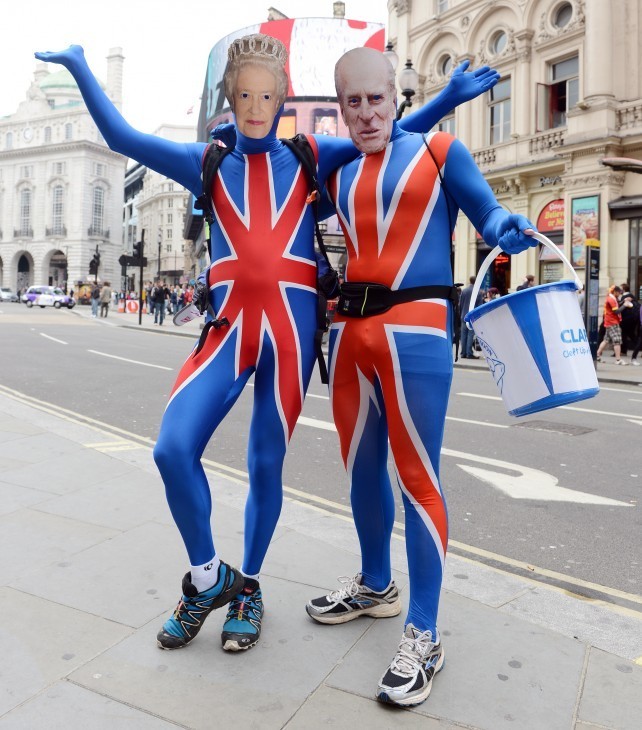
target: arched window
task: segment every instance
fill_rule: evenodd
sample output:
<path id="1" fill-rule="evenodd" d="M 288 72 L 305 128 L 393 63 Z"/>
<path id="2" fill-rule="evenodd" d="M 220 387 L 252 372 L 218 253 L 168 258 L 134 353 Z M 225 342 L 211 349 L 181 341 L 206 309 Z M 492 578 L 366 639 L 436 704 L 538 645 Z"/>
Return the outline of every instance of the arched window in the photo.
<path id="1" fill-rule="evenodd" d="M 52 191 L 52 231 L 54 235 L 64 235 L 64 190 L 62 185 L 56 185 Z"/>

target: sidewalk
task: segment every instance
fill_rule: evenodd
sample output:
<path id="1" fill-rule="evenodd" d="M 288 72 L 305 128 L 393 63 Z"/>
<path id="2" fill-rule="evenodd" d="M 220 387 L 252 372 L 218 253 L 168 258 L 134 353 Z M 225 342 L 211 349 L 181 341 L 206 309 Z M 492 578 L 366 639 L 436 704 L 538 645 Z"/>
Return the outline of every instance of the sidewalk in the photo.
<path id="1" fill-rule="evenodd" d="M 639 729 L 642 712 L 642 613 L 584 598 L 449 554 L 439 619 L 447 660 L 427 702 L 407 712 L 381 705 L 372 699 L 378 679 L 393 655 L 403 628 L 403 616 L 384 620 L 362 619 L 339 626 L 320 626 L 303 611 L 306 600 L 336 587 L 336 576 L 358 571 L 358 545 L 349 514 L 299 500 L 296 492 L 288 489 L 282 515 L 262 573 L 266 615 L 261 643 L 249 652 L 229 655 L 221 650 L 220 631 L 225 612 L 214 612 L 193 644 L 181 651 L 165 652 L 157 648 L 154 635 L 176 602 L 185 565 L 184 550 L 165 501 L 149 441 L 49 407 L 0 385 L 0 607 L 4 619 L 0 628 L 0 730 L 142 730 L 255 728 L 259 730 L 314 730 L 322 728 L 532 730 Z M 240 564 L 246 485 L 242 474 L 223 474 L 224 466 L 212 464 L 207 468 L 214 499 L 213 522 L 220 557 L 236 565 Z M 408 586 L 404 541 L 395 535 L 393 550 L 395 577 L 407 606 Z"/>

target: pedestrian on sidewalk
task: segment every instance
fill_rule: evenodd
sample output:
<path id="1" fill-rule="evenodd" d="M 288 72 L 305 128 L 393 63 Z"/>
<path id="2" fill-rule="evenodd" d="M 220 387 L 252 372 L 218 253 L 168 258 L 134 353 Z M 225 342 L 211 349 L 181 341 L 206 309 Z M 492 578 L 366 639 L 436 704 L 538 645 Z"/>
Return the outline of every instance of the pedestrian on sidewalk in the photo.
<path id="1" fill-rule="evenodd" d="M 465 325 L 464 317 L 470 310 L 482 304 L 482 299 L 481 292 L 478 292 L 475 303 L 471 306 L 471 298 L 476 278 L 474 275 L 469 277 L 469 284 L 462 289 L 459 302 L 461 321 L 461 358 L 466 359 L 478 359 L 478 356 L 474 355 L 473 346 L 474 332 Z"/>
<path id="2" fill-rule="evenodd" d="M 638 320 L 639 318 L 638 336 L 636 344 L 635 344 L 631 358 L 631 364 L 638 367 L 640 363 L 638 362 L 637 357 L 639 353 L 642 348 L 642 307 L 638 307 Z"/>
<path id="3" fill-rule="evenodd" d="M 101 290 L 97 283 L 91 288 L 91 305 L 92 311 L 91 315 L 93 319 L 97 317 L 100 303 Z"/>
<path id="4" fill-rule="evenodd" d="M 461 208 L 487 243 L 513 255 L 538 244 L 531 236 L 535 228 L 524 216 L 510 214 L 499 205 L 468 150 L 454 137 L 441 131 L 426 135 L 405 133 L 396 122 L 396 76 L 388 59 L 374 49 L 362 47 L 346 52 L 335 66 L 335 84 L 342 117 L 361 156 L 339 168 L 330 178 L 326 189 L 337 210 L 347 245 L 346 275 L 330 336 L 331 403 L 344 463 L 349 476 L 352 510 L 361 550 L 361 570 L 353 579 L 345 578 L 341 589 L 307 602 L 306 609 L 311 618 L 323 624 L 340 624 L 361 616 L 381 618 L 399 615 L 402 606 L 391 572 L 390 544 L 396 507 L 388 470 L 388 442 L 403 498 L 410 587 L 408 611 L 398 650 L 379 682 L 376 697 L 380 701 L 406 707 L 422 703 L 430 693 L 434 675 L 444 666 L 444 648 L 436 625 L 448 539 L 448 519 L 439 466 L 453 366 L 452 340 L 455 296 L 451 258 L 453 227 Z"/>
<path id="5" fill-rule="evenodd" d="M 622 293 L 618 301 L 620 306 L 626 302 L 630 302 L 632 306 L 624 308 L 621 313 L 622 318 L 621 323 L 622 338 L 621 355 L 625 356 L 634 348 L 638 338 L 640 304 L 631 291 L 629 284 L 625 282 L 621 284 Z"/>
<path id="6" fill-rule="evenodd" d="M 622 334 L 620 325 L 622 311 L 627 308 L 632 308 L 633 304 L 628 299 L 620 305 L 619 298 L 622 294 L 622 288 L 617 285 L 613 285 L 605 298 L 604 309 L 604 319 L 603 319 L 605 330 L 604 336 L 598 347 L 597 354 L 597 362 L 602 362 L 602 355 L 609 343 L 612 345 L 615 355 L 615 365 L 626 365 L 627 363 L 621 359 L 621 352 Z"/>
<path id="7" fill-rule="evenodd" d="M 153 291 L 154 311 L 154 324 L 156 325 L 162 326 L 164 321 L 166 305 L 169 298 L 169 291 L 164 281 L 162 283 L 159 279 L 155 284 Z"/>
<path id="8" fill-rule="evenodd" d="M 108 316 L 109 306 L 111 301 L 112 295 L 112 290 L 110 286 L 110 282 L 105 281 L 100 291 L 100 316 L 105 318 Z"/>
<path id="9" fill-rule="evenodd" d="M 534 281 L 535 277 L 531 274 L 528 274 L 520 285 L 516 287 L 516 291 L 520 291 L 534 286 Z"/>

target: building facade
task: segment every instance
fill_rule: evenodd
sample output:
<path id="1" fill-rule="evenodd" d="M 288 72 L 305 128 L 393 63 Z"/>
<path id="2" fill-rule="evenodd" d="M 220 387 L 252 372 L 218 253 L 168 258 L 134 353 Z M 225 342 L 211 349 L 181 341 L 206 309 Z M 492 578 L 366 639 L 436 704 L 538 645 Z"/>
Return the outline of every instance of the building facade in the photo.
<path id="1" fill-rule="evenodd" d="M 564 250 L 581 279 L 585 274 L 589 250 L 599 250 L 599 288 L 602 293 L 609 284 L 627 282 L 638 297 L 642 292 L 642 177 L 636 171 L 642 152 L 642 4 L 634 0 L 389 0 L 389 36 L 401 61 L 409 58 L 420 75 L 416 100 L 421 104 L 444 88 L 451 70 L 467 58 L 475 66 L 489 64 L 501 72 L 501 80 L 492 91 L 461 107 L 438 126 L 454 134 L 468 147 L 501 204 L 511 211 L 524 214 Z M 513 257 L 499 256 L 486 283 L 511 292 L 530 273 L 539 284 L 563 277 L 563 263 L 539 247 Z M 455 277 L 462 282 L 477 271 L 489 248 L 464 217 L 460 217 L 455 240 Z M 623 162 L 612 158 L 633 158 Z"/>
<path id="2" fill-rule="evenodd" d="M 0 281 L 3 286 L 22 290 L 31 285 L 55 285 L 70 289 L 89 279 L 89 264 L 97 250 L 100 255 L 98 279 L 114 281 L 118 273 L 117 260 L 122 248 L 122 194 L 126 159 L 109 149 L 89 115 L 74 80 L 65 69 L 48 70 L 47 64 L 40 63 L 26 97 L 14 114 L 0 119 Z M 121 104 L 123 55 L 120 48 L 113 48 L 108 55 L 106 92 L 118 108 Z"/>

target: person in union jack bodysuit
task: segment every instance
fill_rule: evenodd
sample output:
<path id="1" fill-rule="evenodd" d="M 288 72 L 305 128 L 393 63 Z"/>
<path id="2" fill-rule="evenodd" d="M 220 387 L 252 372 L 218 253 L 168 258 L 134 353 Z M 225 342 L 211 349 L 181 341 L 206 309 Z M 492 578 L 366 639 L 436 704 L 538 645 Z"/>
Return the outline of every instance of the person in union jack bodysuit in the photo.
<path id="1" fill-rule="evenodd" d="M 209 297 L 216 319 L 181 368 L 167 404 L 154 453 L 165 486 L 167 501 L 187 550 L 191 568 L 183 579 L 181 600 L 156 637 L 161 649 L 184 647 L 196 636 L 210 611 L 231 602 L 221 637 L 224 650 L 239 651 L 257 644 L 264 607 L 258 576 L 282 506 L 282 468 L 286 449 L 296 423 L 315 362 L 314 336 L 317 325 L 316 261 L 313 242 L 313 211 L 307 203 L 308 185 L 297 157 L 275 136 L 288 87 L 285 65 L 287 50 L 280 41 L 257 33 L 236 40 L 230 45 L 225 76 L 226 93 L 235 117 L 236 146 L 221 162 L 211 191 L 215 220 L 211 233 L 211 265 L 207 274 Z M 248 449 L 249 491 L 245 511 L 244 554 L 241 572 L 220 560 L 215 549 L 210 522 L 212 502 L 209 484 L 200 459 L 205 447 L 253 374 L 254 378 L 254 404 Z M 198 197 L 202 190 L 202 163 L 206 143 L 176 143 L 132 129 L 107 97 L 87 65 L 82 47 L 73 45 L 65 51 L 35 53 L 38 59 L 63 64 L 73 75 L 92 116 L 109 147 L 180 183 Z M 408 129 L 430 129 L 446 112 L 492 87 L 499 76 L 488 67 L 464 74 L 466 63 L 455 72 L 448 87 L 433 102 L 404 120 Z M 321 135 L 308 137 L 317 161 L 319 181 L 323 184 L 332 170 L 359 154 L 350 140 Z"/>
<path id="2" fill-rule="evenodd" d="M 380 680 L 376 697 L 381 701 L 407 707 L 421 703 L 429 696 L 434 675 L 443 666 L 444 652 L 437 628 L 437 615 L 448 536 L 447 511 L 438 469 L 453 367 L 452 331 L 455 302 L 451 256 L 452 231 L 460 208 L 492 247 L 499 244 L 506 253 L 515 254 L 535 244 L 534 227 L 524 216 L 510 214 L 500 207 L 465 146 L 447 133 L 409 134 L 395 122 L 396 102 L 394 72 L 386 57 L 364 47 L 347 52 L 336 65 L 335 80 L 342 115 L 360 155 L 331 174 L 327 186 L 346 238 L 348 260 L 336 314 L 330 333 L 330 395 L 342 453 L 351 484 L 351 504 L 361 549 L 361 571 L 353 578 L 342 578 L 343 588 L 308 602 L 306 610 L 313 619 L 324 624 L 339 624 L 363 616 L 386 618 L 401 613 L 401 601 L 391 575 L 390 546 L 395 507 L 387 466 L 389 443 L 405 510 L 405 532 L 410 584 L 409 607 L 398 652 Z"/>

